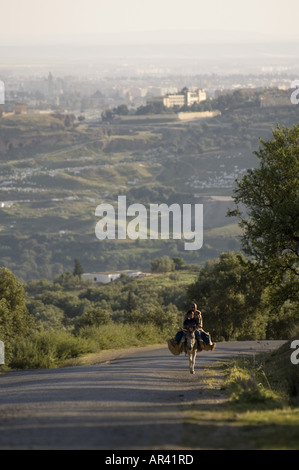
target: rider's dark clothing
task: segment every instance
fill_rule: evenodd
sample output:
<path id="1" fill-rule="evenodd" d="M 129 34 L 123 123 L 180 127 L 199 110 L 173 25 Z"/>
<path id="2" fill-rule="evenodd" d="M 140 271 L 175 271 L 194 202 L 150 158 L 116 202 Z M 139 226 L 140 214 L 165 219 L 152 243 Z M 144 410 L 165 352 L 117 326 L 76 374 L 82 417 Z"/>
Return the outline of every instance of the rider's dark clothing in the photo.
<path id="1" fill-rule="evenodd" d="M 183 327 L 184 328 L 192 328 L 196 329 L 199 328 L 199 319 L 194 317 L 195 318 L 188 318 L 188 317 L 184 320 Z"/>

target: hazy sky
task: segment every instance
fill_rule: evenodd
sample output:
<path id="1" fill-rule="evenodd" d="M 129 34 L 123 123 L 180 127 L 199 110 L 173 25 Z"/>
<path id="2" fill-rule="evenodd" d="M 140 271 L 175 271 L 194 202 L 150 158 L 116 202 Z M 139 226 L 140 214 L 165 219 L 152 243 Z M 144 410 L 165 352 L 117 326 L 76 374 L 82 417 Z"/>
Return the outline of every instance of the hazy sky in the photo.
<path id="1" fill-rule="evenodd" d="M 298 16 L 299 10 L 299 0 L 157 0 L 0 0 L 0 13 L 1 23 L 0 40 L 3 44 L 8 40 L 18 41 L 32 38 L 42 41 L 47 37 L 51 36 L 56 43 L 58 36 L 68 36 L 73 37 L 80 34 L 166 30 L 219 30 L 263 33 L 284 38 L 299 38 Z"/>

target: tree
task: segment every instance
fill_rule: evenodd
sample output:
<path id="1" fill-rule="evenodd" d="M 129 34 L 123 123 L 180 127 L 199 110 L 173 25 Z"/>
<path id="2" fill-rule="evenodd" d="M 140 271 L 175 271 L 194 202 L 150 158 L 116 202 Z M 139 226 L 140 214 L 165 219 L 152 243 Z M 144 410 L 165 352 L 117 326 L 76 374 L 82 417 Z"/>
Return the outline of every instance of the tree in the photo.
<path id="1" fill-rule="evenodd" d="M 101 116 L 103 121 L 106 122 L 112 121 L 114 117 L 114 114 L 112 110 L 109 109 L 102 112 Z"/>
<path id="2" fill-rule="evenodd" d="M 233 194 L 237 208 L 233 211 L 229 211 L 228 215 L 239 217 L 239 224 L 243 229 L 242 243 L 245 252 L 254 258 L 270 282 L 278 285 L 280 282 L 296 283 L 298 292 L 299 260 L 299 124 L 292 129 L 277 126 L 273 133 L 273 139 L 268 142 L 261 140 L 261 147 L 255 154 L 261 163 L 258 168 L 248 170 L 246 175 L 238 182 Z"/>
<path id="3" fill-rule="evenodd" d="M 96 307 L 92 309 L 85 312 L 80 316 L 77 316 L 75 320 L 75 329 L 77 333 L 81 328 L 82 328 L 90 326 L 98 327 L 102 325 L 106 325 L 112 322 L 109 313 L 100 308 Z"/>
<path id="4" fill-rule="evenodd" d="M 20 281 L 18 281 L 11 271 L 6 268 L 0 268 L 0 338 L 5 344 L 6 357 L 10 357 L 12 348 L 15 343 L 29 333 L 34 324 L 33 317 L 28 312 L 26 305 L 26 293 Z"/>
<path id="5" fill-rule="evenodd" d="M 174 261 L 170 258 L 168 256 L 164 256 L 159 258 L 155 258 L 151 263 L 151 271 L 154 273 L 158 273 L 174 271 Z"/>
<path id="6" fill-rule="evenodd" d="M 186 267 L 186 263 L 184 259 L 180 257 L 173 257 L 172 259 L 174 263 L 174 266 L 175 270 L 181 270 L 185 268 Z"/>
<path id="7" fill-rule="evenodd" d="M 262 300 L 263 288 L 257 278 L 249 260 L 240 253 L 236 254 L 232 253 L 222 253 L 218 259 L 207 262 L 205 266 L 201 270 L 198 278 L 187 290 L 188 298 L 196 302 L 203 315 L 203 323 L 204 329 L 212 334 L 212 337 L 219 340 L 224 339 L 225 341 L 247 339 L 255 339 L 265 337 L 266 325 L 267 317 L 263 315 Z"/>
<path id="8" fill-rule="evenodd" d="M 166 113 L 170 114 L 174 111 L 170 109 L 165 107 L 162 102 L 153 102 L 146 105 L 143 105 L 136 109 L 136 115 L 156 114 L 162 114 Z"/>
<path id="9" fill-rule="evenodd" d="M 129 290 L 126 302 L 126 310 L 127 312 L 131 312 L 136 309 L 138 305 L 137 298 L 133 291 L 131 290 Z"/>
<path id="10" fill-rule="evenodd" d="M 29 313 L 34 316 L 36 329 L 43 330 L 64 330 L 64 312 L 59 308 L 54 305 L 45 305 L 42 301 L 38 300 L 31 299 L 27 302 L 27 306 Z"/>
<path id="11" fill-rule="evenodd" d="M 113 109 L 113 113 L 115 113 L 117 115 L 121 115 L 125 116 L 129 114 L 129 110 L 127 106 L 128 105 L 123 104 L 121 105 L 120 105 Z"/>
<path id="12" fill-rule="evenodd" d="M 81 276 L 84 272 L 84 270 L 79 260 L 77 259 L 75 259 L 74 262 L 74 266 L 73 275 L 78 277 L 81 278 Z"/>

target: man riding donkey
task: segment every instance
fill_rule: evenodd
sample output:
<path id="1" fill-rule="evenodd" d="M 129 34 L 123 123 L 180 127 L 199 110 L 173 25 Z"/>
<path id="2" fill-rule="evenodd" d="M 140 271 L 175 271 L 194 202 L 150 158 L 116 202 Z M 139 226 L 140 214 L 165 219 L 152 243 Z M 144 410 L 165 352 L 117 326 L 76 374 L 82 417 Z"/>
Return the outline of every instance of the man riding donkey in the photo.
<path id="1" fill-rule="evenodd" d="M 203 321 L 201 312 L 197 308 L 197 304 L 192 303 L 184 318 L 183 329 L 179 330 L 173 340 L 172 339 L 173 346 L 179 345 L 182 339 L 186 334 L 184 330 L 191 328 L 195 330 L 196 339 L 197 339 L 200 351 L 201 349 L 213 351 L 216 347 L 216 343 L 213 343 L 211 339 L 210 334 L 203 330 Z M 200 341 L 200 340 L 204 341 L 202 346 Z"/>

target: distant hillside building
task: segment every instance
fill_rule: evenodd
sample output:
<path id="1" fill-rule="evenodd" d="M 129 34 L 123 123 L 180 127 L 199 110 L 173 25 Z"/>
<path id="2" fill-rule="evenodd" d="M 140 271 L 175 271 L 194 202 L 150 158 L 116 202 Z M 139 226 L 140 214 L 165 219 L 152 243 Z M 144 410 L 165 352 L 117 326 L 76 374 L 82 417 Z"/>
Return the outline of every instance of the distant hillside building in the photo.
<path id="1" fill-rule="evenodd" d="M 165 107 L 170 108 L 177 106 L 181 107 L 185 105 L 186 102 L 184 94 L 170 94 L 162 98 L 162 102 Z"/>
<path id="2" fill-rule="evenodd" d="M 103 272 L 87 273 L 83 273 L 83 279 L 87 280 L 91 280 L 95 283 L 101 283 L 106 284 L 111 282 L 120 278 L 122 274 L 132 278 L 137 277 L 142 277 L 143 272 L 135 271 L 117 271 L 113 272 Z"/>
<path id="3" fill-rule="evenodd" d="M 147 101 L 148 104 L 160 102 L 167 108 L 171 108 L 176 106 L 181 107 L 186 106 L 190 107 L 194 104 L 198 104 L 203 101 L 207 100 L 206 93 L 203 89 L 198 89 L 194 91 L 190 91 L 185 87 L 180 93 L 174 94 L 168 94 L 164 96 L 158 97 L 154 97 Z"/>
<path id="4" fill-rule="evenodd" d="M 194 104 L 198 104 L 201 102 L 206 100 L 207 99 L 206 92 L 202 89 L 198 89 L 195 91 L 187 91 L 185 97 L 187 106 L 191 106 Z"/>

